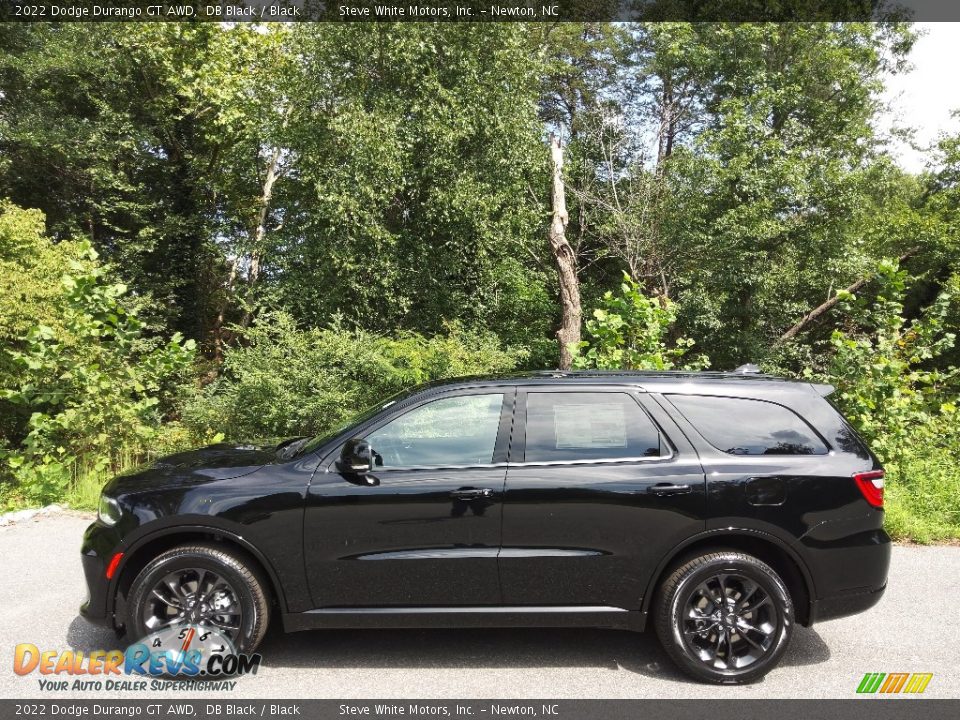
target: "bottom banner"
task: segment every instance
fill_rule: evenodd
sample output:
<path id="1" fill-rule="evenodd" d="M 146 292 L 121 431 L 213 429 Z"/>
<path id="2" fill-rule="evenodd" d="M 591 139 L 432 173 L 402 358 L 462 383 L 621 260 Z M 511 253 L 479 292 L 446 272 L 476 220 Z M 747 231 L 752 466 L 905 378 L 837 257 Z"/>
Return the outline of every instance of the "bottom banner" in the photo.
<path id="1" fill-rule="evenodd" d="M 0 718 L 26 717 L 35 718 L 97 718 L 103 720 L 134 718 L 217 720 L 248 717 L 269 718 L 304 718 L 323 720 L 330 718 L 545 718 L 549 720 L 635 720 L 639 718 L 699 720 L 743 720 L 747 718 L 775 718 L 779 720 L 899 720 L 916 717 L 925 720 L 954 720 L 960 716 L 960 700 L 907 698 L 842 700 L 483 700 L 180 700 L 176 701 L 122 700 L 99 701 L 83 700 L 0 700 Z"/>

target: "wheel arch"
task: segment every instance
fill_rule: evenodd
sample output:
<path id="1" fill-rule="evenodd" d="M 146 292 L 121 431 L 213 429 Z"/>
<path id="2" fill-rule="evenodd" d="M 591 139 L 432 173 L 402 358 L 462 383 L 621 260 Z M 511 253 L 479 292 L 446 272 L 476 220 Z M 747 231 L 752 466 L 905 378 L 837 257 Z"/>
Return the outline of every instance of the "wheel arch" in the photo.
<path id="1" fill-rule="evenodd" d="M 801 625 L 811 625 L 813 600 L 816 596 L 812 575 L 801 557 L 781 539 L 771 534 L 756 530 L 737 528 L 725 528 L 709 531 L 693 536 L 677 546 L 663 558 L 649 581 L 642 600 L 642 611 L 646 614 L 650 609 L 654 596 L 670 572 L 688 558 L 709 550 L 724 549 L 738 550 L 753 555 L 775 569 L 787 586 L 794 604 L 797 620 Z"/>
<path id="2" fill-rule="evenodd" d="M 188 526 L 177 526 L 158 530 L 139 539 L 125 551 L 107 599 L 107 612 L 117 618 L 124 615 L 126 599 L 133 581 L 142 569 L 153 559 L 167 550 L 186 543 L 201 542 L 210 543 L 235 550 L 258 566 L 261 576 L 267 580 L 270 597 L 279 607 L 281 613 L 288 611 L 282 585 L 272 565 L 256 547 L 239 535 L 219 527 L 192 525 Z"/>

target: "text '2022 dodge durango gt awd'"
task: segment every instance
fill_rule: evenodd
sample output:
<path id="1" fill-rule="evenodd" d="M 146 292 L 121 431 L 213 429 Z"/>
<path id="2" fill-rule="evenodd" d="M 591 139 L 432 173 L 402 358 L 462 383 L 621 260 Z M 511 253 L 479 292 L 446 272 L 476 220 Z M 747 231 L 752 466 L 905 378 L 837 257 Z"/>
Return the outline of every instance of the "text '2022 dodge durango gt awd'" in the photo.
<path id="1" fill-rule="evenodd" d="M 145 470 L 112 479 L 104 488 L 97 520 L 85 534 L 81 553 L 90 595 L 81 612 L 136 639 L 185 624 L 212 629 L 248 653 L 261 642 L 271 617 L 288 629 L 377 627 L 586 626 L 641 630 L 651 623 L 670 656 L 686 672 L 704 681 L 731 683 L 756 680 L 772 668 L 786 649 L 794 626 L 863 611 L 878 601 L 885 587 L 891 546 L 883 526 L 883 471 L 875 457 L 826 397 L 833 388 L 746 373 L 546 372 L 433 383 L 399 394 L 328 435 L 261 446 L 223 444 L 164 458 Z"/>

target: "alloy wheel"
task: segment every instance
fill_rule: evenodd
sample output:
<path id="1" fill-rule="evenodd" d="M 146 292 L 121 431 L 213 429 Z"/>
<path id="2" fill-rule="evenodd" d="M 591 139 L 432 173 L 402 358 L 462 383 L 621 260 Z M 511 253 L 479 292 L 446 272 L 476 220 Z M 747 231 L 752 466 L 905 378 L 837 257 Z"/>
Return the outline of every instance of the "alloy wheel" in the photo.
<path id="1" fill-rule="evenodd" d="M 734 573 L 717 573 L 695 586 L 684 604 L 680 623 L 683 640 L 691 654 L 712 670 L 723 672 L 738 671 L 748 668 L 769 653 L 774 646 L 781 620 L 775 602 L 759 583 L 743 575 Z"/>
<path id="2" fill-rule="evenodd" d="M 210 627 L 219 631 L 234 641 L 242 626 L 243 614 L 238 594 L 231 584 L 219 574 L 203 568 L 186 568 L 170 572 L 154 585 L 143 608 L 142 621 L 150 634 L 174 624 L 188 624 Z"/>

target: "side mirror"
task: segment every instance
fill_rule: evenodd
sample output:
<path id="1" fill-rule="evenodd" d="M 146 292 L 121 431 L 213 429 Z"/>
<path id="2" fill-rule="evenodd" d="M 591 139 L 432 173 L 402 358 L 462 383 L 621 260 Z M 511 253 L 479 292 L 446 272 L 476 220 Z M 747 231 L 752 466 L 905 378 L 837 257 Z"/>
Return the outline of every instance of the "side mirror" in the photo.
<path id="1" fill-rule="evenodd" d="M 369 442 L 361 438 L 352 438 L 346 442 L 341 452 L 340 458 L 337 464 L 340 471 L 346 475 L 364 478 L 367 484 L 377 484 L 367 475 L 374 467 L 374 452 Z"/>

